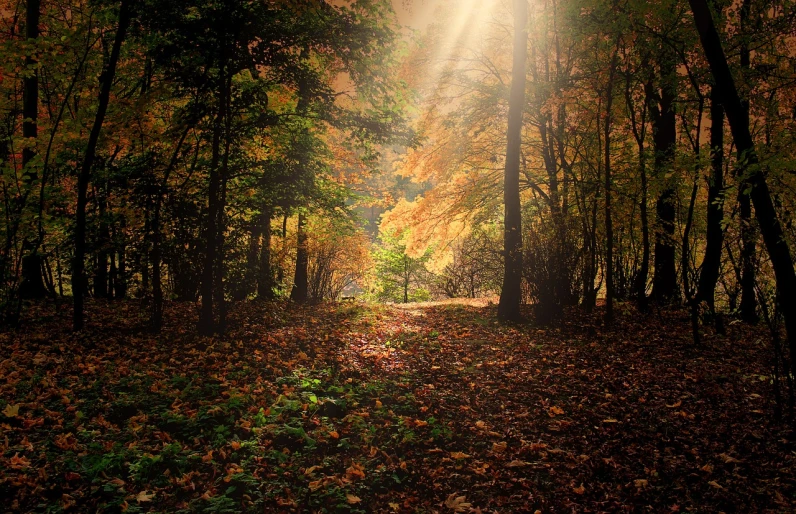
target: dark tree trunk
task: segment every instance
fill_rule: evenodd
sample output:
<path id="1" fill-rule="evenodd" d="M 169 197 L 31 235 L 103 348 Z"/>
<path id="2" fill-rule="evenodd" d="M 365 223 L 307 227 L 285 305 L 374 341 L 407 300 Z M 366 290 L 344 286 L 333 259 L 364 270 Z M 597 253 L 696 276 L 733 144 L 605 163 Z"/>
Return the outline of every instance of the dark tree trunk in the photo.
<path id="1" fill-rule="evenodd" d="M 34 69 L 32 73 L 23 80 L 23 125 L 22 130 L 25 143 L 22 153 L 23 178 L 30 187 L 37 177 L 36 169 L 32 162 L 35 156 L 35 149 L 33 145 L 38 135 L 38 105 L 39 95 L 38 70 Z M 47 294 L 42 275 L 42 258 L 37 252 L 37 247 L 28 249 L 28 254 L 23 257 L 22 261 L 21 280 L 19 292 L 20 298 L 33 299 L 43 299 Z M 40 0 L 28 0 L 26 14 L 26 37 L 28 41 L 36 40 L 39 36 Z M 36 63 L 35 55 L 31 54 L 26 56 L 25 63 L 27 68 L 33 68 Z M 21 216 L 25 203 L 24 199 L 20 205 L 19 213 Z"/>
<path id="2" fill-rule="evenodd" d="M 114 297 L 117 299 L 124 299 L 127 295 L 127 290 L 126 251 L 125 236 L 126 220 L 124 216 L 121 216 L 119 227 L 119 232 L 117 236 L 117 272 L 116 279 L 114 282 Z"/>
<path id="3" fill-rule="evenodd" d="M 33 69 L 31 74 L 25 77 L 23 84 L 23 137 L 27 141 L 22 153 L 22 161 L 25 179 L 30 182 L 36 179 L 37 174 L 34 168 L 29 166 L 35 155 L 35 148 L 31 147 L 38 135 L 38 115 L 39 83 L 38 70 Z M 28 41 L 36 40 L 39 36 L 40 0 L 28 0 L 26 16 L 26 37 Z M 35 56 L 31 54 L 26 56 L 25 63 L 27 68 L 33 68 L 36 64 Z"/>
<path id="4" fill-rule="evenodd" d="M 758 166 L 759 162 L 749 127 L 749 118 L 737 90 L 706 0 L 689 0 L 705 54 L 710 66 L 721 102 L 725 109 L 737 149 L 739 162 L 747 164 L 748 182 L 751 188 L 750 194 L 756 216 L 775 274 L 779 307 L 785 321 L 791 355 L 796 355 L 796 297 L 793 293 L 796 289 L 796 274 L 786 238 L 778 218 L 766 180 Z M 791 359 L 791 373 L 796 367 L 796 359 Z"/>
<path id="5" fill-rule="evenodd" d="M 657 228 L 655 246 L 655 255 L 652 297 L 659 303 L 667 303 L 673 299 L 677 291 L 676 270 L 676 257 L 674 241 L 675 221 L 675 192 L 665 177 L 670 172 L 673 165 L 676 142 L 676 118 L 674 108 L 675 97 L 669 85 L 663 83 L 657 99 L 650 102 L 655 152 L 655 175 L 666 184 L 660 194 L 656 202 L 656 214 Z M 672 65 L 664 63 L 662 67 L 662 77 L 671 77 L 675 72 Z"/>
<path id="6" fill-rule="evenodd" d="M 22 257 L 21 268 L 21 281 L 19 291 L 20 298 L 27 299 L 40 299 L 46 297 L 47 291 L 43 278 L 43 261 L 42 256 L 38 253 L 31 253 Z"/>
<path id="7" fill-rule="evenodd" d="M 753 223 L 751 198 L 743 188 L 750 187 L 744 180 L 739 185 L 740 189 L 738 197 L 740 219 L 741 241 L 741 298 L 739 308 L 739 314 L 743 321 L 754 324 L 758 322 L 757 309 L 757 303 L 755 290 L 756 260 L 756 241 L 757 235 Z"/>
<path id="8" fill-rule="evenodd" d="M 747 191 L 751 186 L 741 173 L 741 180 L 738 187 L 739 193 L 738 197 L 741 227 L 741 297 L 739 308 L 739 313 L 742 320 L 748 323 L 754 324 L 758 322 L 757 307 L 757 301 L 755 289 L 756 273 L 756 248 L 757 234 L 752 223 L 752 210 L 751 199 Z M 750 68 L 750 50 L 745 38 L 748 37 L 748 23 L 751 5 L 751 0 L 743 0 L 740 11 L 740 25 L 742 40 L 740 48 L 740 62 L 742 75 L 748 75 Z M 747 99 L 740 98 L 747 127 L 749 122 L 749 104 Z"/>
<path id="9" fill-rule="evenodd" d="M 105 192 L 100 189 L 105 189 L 101 187 L 96 193 L 98 208 L 98 226 L 97 249 L 95 265 L 94 282 L 93 288 L 95 298 L 105 298 L 109 297 L 108 286 L 108 246 L 110 238 L 110 230 L 106 220 L 107 212 L 107 202 Z"/>
<path id="10" fill-rule="evenodd" d="M 711 95 L 711 119 L 712 123 L 710 135 L 712 174 L 709 182 L 708 195 L 707 226 L 705 255 L 703 259 L 696 298 L 696 302 L 707 302 L 711 315 L 715 315 L 715 289 L 719 276 L 724 235 L 722 227 L 724 213 L 723 212 L 722 193 L 724 188 L 723 175 L 724 119 L 724 110 L 718 99 L 718 95 L 714 86 Z"/>
<path id="11" fill-rule="evenodd" d="M 151 224 L 152 238 L 152 287 L 153 293 L 152 308 L 150 318 L 150 324 L 153 331 L 159 331 L 162 326 L 163 302 L 162 269 L 162 242 L 161 213 L 163 201 L 167 191 L 169 177 L 177 163 L 182 146 L 191 128 L 189 124 L 183 131 L 180 138 L 175 147 L 168 165 L 164 172 L 159 188 L 156 194 Z"/>
<path id="12" fill-rule="evenodd" d="M 521 206 L 519 184 L 522 120 L 525 92 L 527 45 L 527 23 L 528 13 L 527 0 L 514 0 L 514 33 L 512 79 L 509 103 L 506 156 L 504 179 L 504 203 L 505 207 L 504 222 L 504 274 L 498 310 L 498 317 L 503 320 L 512 321 L 520 320 L 522 260 Z"/>
<path id="13" fill-rule="evenodd" d="M 308 296 L 308 267 L 309 261 L 307 245 L 306 223 L 307 223 L 305 214 L 300 211 L 299 215 L 297 231 L 297 250 L 295 271 L 293 288 L 291 292 L 291 300 L 297 303 L 306 303 Z"/>
<path id="14" fill-rule="evenodd" d="M 271 226 L 272 211 L 266 208 L 260 217 L 260 222 L 262 233 L 262 240 L 260 246 L 260 252 L 258 260 L 257 279 L 257 293 L 259 298 L 269 300 L 274 298 L 274 291 L 273 274 L 271 264 L 271 237 L 272 233 Z"/>
<path id="15" fill-rule="evenodd" d="M 78 179 L 78 194 L 76 212 L 75 237 L 75 249 L 72 270 L 72 285 L 74 306 L 73 317 L 73 328 L 76 332 L 84 328 L 84 298 L 86 289 L 85 266 L 86 242 L 86 213 L 88 185 L 91 177 L 92 168 L 95 158 L 97 145 L 107 111 L 110 98 L 110 94 L 122 45 L 131 19 L 130 0 L 122 0 L 120 7 L 119 22 L 110 57 L 100 77 L 100 89 L 97 113 L 88 139 L 87 146 Z"/>
<path id="16" fill-rule="evenodd" d="M 227 113 L 226 110 L 227 104 L 224 92 L 226 88 L 225 66 L 221 65 L 218 95 L 218 111 L 213 124 L 212 154 L 209 175 L 208 202 L 207 224 L 205 230 L 205 256 L 202 277 L 201 292 L 202 300 L 199 324 L 199 330 L 202 335 L 209 336 L 215 333 L 218 327 L 215 316 L 216 312 L 214 305 L 216 299 L 221 302 L 224 298 L 215 298 L 217 290 L 217 280 L 216 273 L 218 266 L 218 254 L 223 250 L 218 246 L 221 216 L 223 208 L 222 199 L 221 147 Z"/>
<path id="17" fill-rule="evenodd" d="M 114 298 L 114 293 L 115 289 L 118 279 L 118 271 L 116 257 L 116 253 L 112 251 L 109 255 L 109 272 L 107 292 L 108 298 L 110 299 Z"/>

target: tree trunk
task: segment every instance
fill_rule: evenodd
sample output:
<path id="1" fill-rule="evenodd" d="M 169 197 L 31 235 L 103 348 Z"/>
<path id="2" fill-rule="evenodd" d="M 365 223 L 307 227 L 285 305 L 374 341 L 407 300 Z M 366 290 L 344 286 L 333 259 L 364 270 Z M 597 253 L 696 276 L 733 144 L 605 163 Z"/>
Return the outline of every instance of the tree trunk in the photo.
<path id="1" fill-rule="evenodd" d="M 741 240 L 741 298 L 739 308 L 739 313 L 742 321 L 753 324 L 758 322 L 757 309 L 757 304 L 755 288 L 756 261 L 756 231 L 753 225 L 751 199 L 745 189 L 751 186 L 743 179 L 739 184 L 739 192 L 738 196 L 740 220 Z"/>
<path id="2" fill-rule="evenodd" d="M 23 172 L 26 181 L 33 182 L 37 176 L 37 172 L 29 165 L 35 156 L 35 149 L 33 145 L 38 135 L 38 103 L 39 97 L 38 70 L 34 69 L 23 81 L 23 137 L 26 141 L 22 153 Z M 26 14 L 26 38 L 29 42 L 38 39 L 39 35 L 40 0 L 28 0 Z M 36 64 L 36 57 L 32 53 L 26 56 L 25 64 L 28 69 L 33 68 Z"/>
<path id="3" fill-rule="evenodd" d="M 724 213 L 723 212 L 722 193 L 724 188 L 723 177 L 724 119 L 724 110 L 719 100 L 714 86 L 711 95 L 711 130 L 710 134 L 712 174 L 709 182 L 707 220 L 706 247 L 700 274 L 696 298 L 696 302 L 707 302 L 711 315 L 715 315 L 715 289 L 719 276 L 724 235 L 722 227 Z"/>
<path id="4" fill-rule="evenodd" d="M 756 245 L 757 235 L 752 223 L 752 211 L 751 200 L 747 192 L 750 187 L 750 183 L 741 176 L 738 186 L 739 194 L 738 198 L 741 224 L 741 297 L 739 308 L 740 318 L 747 323 L 755 324 L 758 320 L 757 311 L 757 301 L 755 289 L 756 262 Z M 740 25 L 742 41 L 740 48 L 740 61 L 742 76 L 749 73 L 750 67 L 750 51 L 746 38 L 748 34 L 748 21 L 751 5 L 751 0 L 743 0 L 740 11 Z M 747 99 L 741 97 L 741 102 L 747 126 L 749 122 L 749 104 Z"/>
<path id="5" fill-rule="evenodd" d="M 106 220 L 107 212 L 107 202 L 103 186 L 96 190 L 96 201 L 98 205 L 98 231 L 96 260 L 94 278 L 94 298 L 108 298 L 108 247 L 110 236 L 110 231 Z"/>
<path id="6" fill-rule="evenodd" d="M 512 321 L 520 320 L 522 260 L 521 206 L 519 185 L 522 121 L 525 93 L 527 45 L 527 25 L 528 11 L 527 0 L 514 0 L 514 34 L 512 79 L 509 103 L 506 156 L 504 179 L 504 203 L 505 207 L 504 222 L 504 274 L 498 310 L 498 317 L 503 320 Z"/>
<path id="7" fill-rule="evenodd" d="M 659 303 L 666 303 L 672 300 L 676 293 L 676 258 L 674 241 L 675 221 L 675 203 L 676 193 L 670 185 L 666 183 L 656 202 L 656 216 L 657 226 L 655 246 L 655 255 L 652 297 Z M 658 179 L 668 183 L 666 175 L 670 173 L 673 165 L 676 142 L 676 118 L 674 108 L 675 97 L 669 85 L 663 82 L 657 102 L 653 100 L 651 104 L 653 131 L 653 138 L 655 150 L 655 172 Z M 670 77 L 676 73 L 671 64 L 663 63 L 661 77 Z"/>
<path id="8" fill-rule="evenodd" d="M 273 274 L 271 266 L 271 224 L 272 212 L 270 208 L 266 208 L 260 217 L 260 222 L 262 233 L 262 240 L 260 246 L 260 254 L 258 259 L 257 280 L 257 289 L 258 297 L 262 299 L 269 300 L 274 299 L 274 291 Z"/>
<path id="9" fill-rule="evenodd" d="M 796 274 L 786 238 L 778 218 L 765 177 L 760 169 L 758 159 L 749 127 L 749 119 L 737 90 L 706 0 L 689 0 L 705 54 L 710 66 L 721 102 L 725 109 L 735 142 L 739 161 L 749 166 L 746 172 L 751 189 L 750 194 L 756 216 L 775 274 L 780 311 L 784 317 L 791 355 L 796 355 L 796 297 L 793 293 L 796 289 Z M 791 366 L 792 373 L 796 368 L 796 359 L 792 359 Z"/>
<path id="10" fill-rule="evenodd" d="M 176 145 L 155 196 L 155 202 L 151 224 L 152 238 L 152 287 L 153 293 L 152 308 L 150 316 L 150 324 L 153 331 L 159 331 L 162 326 L 163 302 L 162 271 L 162 243 L 161 214 L 163 199 L 166 194 L 170 175 L 177 163 L 182 146 L 191 128 L 190 124 L 183 131 L 179 140 Z"/>
<path id="11" fill-rule="evenodd" d="M 613 94 L 614 81 L 619 51 L 619 39 L 612 57 L 609 79 L 606 89 L 606 97 L 604 131 L 605 207 L 606 255 L 606 308 L 604 320 L 606 324 L 612 323 L 614 316 L 614 307 L 613 303 L 615 294 L 613 262 L 614 240 L 611 206 L 612 181 L 611 172 L 611 141 Z"/>
<path id="12" fill-rule="evenodd" d="M 309 260 L 308 256 L 306 226 L 306 216 L 302 210 L 299 214 L 297 233 L 297 249 L 296 262 L 293 287 L 290 295 L 291 300 L 297 303 L 306 303 L 308 296 L 308 266 Z"/>
<path id="13" fill-rule="evenodd" d="M 73 328 L 76 332 L 84 328 L 84 297 L 86 289 L 85 268 L 86 240 L 86 211 L 88 186 L 91 176 L 92 166 L 95 159 L 97 145 L 106 114 L 110 98 L 110 93 L 122 45 L 131 19 L 130 0 L 122 0 L 120 7 L 119 20 L 118 26 L 109 60 L 100 78 L 100 89 L 97 112 L 89 137 L 86 150 L 78 178 L 78 188 L 75 231 L 75 249 L 72 270 L 72 285 L 74 306 L 73 315 Z"/>

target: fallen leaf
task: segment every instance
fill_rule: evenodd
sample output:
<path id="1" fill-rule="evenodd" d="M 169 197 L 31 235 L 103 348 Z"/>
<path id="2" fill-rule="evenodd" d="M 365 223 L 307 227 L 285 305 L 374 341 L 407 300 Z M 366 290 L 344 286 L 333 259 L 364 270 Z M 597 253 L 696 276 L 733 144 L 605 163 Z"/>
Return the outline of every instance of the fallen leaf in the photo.
<path id="1" fill-rule="evenodd" d="M 458 452 L 451 452 L 450 457 L 458 460 L 462 459 L 465 459 L 470 457 L 471 456 L 465 453 L 461 452 L 456 451 Z"/>
<path id="2" fill-rule="evenodd" d="M 470 509 L 471 505 L 470 503 L 466 502 L 466 496 L 456 496 L 456 493 L 453 493 L 447 498 L 444 505 L 455 512 L 464 512 Z"/>
<path id="3" fill-rule="evenodd" d="M 548 409 L 548 415 L 551 417 L 555 417 L 556 415 L 560 415 L 564 414 L 564 410 L 561 408 L 557 406 L 553 406 Z"/>
<path id="4" fill-rule="evenodd" d="M 603 423 L 619 423 L 619 421 L 617 419 L 609 418 L 604 420 L 603 419 Z"/>
<path id="5" fill-rule="evenodd" d="M 678 408 L 682 405 L 682 401 L 677 401 L 676 403 L 669 405 L 671 404 L 666 404 L 666 407 L 669 408 Z"/>
<path id="6" fill-rule="evenodd" d="M 19 413 L 20 405 L 13 405 L 7 404 L 3 411 L 4 415 L 9 418 L 13 418 L 17 417 Z"/>
<path id="7" fill-rule="evenodd" d="M 579 487 L 573 487 L 573 491 L 577 494 L 579 495 L 583 495 L 585 492 L 585 488 L 582 483 Z"/>
<path id="8" fill-rule="evenodd" d="M 137 496 L 136 495 L 136 500 L 138 503 L 151 502 L 154 497 L 155 497 L 155 493 L 148 494 L 148 491 L 144 490 L 144 491 L 139 492 Z"/>
<path id="9" fill-rule="evenodd" d="M 30 466 L 30 462 L 27 458 L 19 456 L 17 452 L 10 460 L 10 464 L 12 468 L 17 469 L 22 469 L 26 468 Z"/>
<path id="10" fill-rule="evenodd" d="M 513 460 L 506 464 L 506 467 L 512 468 L 517 467 L 523 467 L 531 465 L 529 464 L 531 463 L 525 461 L 519 460 Z"/>
<path id="11" fill-rule="evenodd" d="M 362 502 L 361 498 L 351 494 L 346 494 L 346 499 L 347 503 L 352 504 L 356 504 Z"/>
<path id="12" fill-rule="evenodd" d="M 496 453 L 501 453 L 505 451 L 507 447 L 507 443 L 504 441 L 499 442 L 493 443 L 492 451 Z"/>
<path id="13" fill-rule="evenodd" d="M 708 484 L 715 488 L 724 490 L 724 487 L 719 484 L 715 481 L 709 481 Z"/>

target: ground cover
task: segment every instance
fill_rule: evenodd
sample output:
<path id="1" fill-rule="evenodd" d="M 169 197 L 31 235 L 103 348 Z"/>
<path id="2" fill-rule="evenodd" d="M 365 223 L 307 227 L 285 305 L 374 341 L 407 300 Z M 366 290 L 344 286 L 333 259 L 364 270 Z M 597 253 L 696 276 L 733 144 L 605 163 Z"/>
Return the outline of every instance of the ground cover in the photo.
<path id="1" fill-rule="evenodd" d="M 298 307 L 281 304 L 239 304 L 231 310 L 228 336 L 214 339 L 196 336 L 194 306 L 170 304 L 161 336 L 145 332 L 146 316 L 137 302 L 89 305 L 89 330 L 80 336 L 70 333 L 68 308 L 56 314 L 52 305 L 33 308 L 22 330 L 0 335 L 0 494 L 3 511 L 74 512 L 601 512 L 605 511 L 790 512 L 796 504 L 793 433 L 774 419 L 769 341 L 765 331 L 730 322 L 726 337 L 708 333 L 700 347 L 692 346 L 687 319 L 679 312 L 658 311 L 647 316 L 625 309 L 612 331 L 603 331 L 598 317 L 572 313 L 557 327 L 497 324 L 494 306 L 438 305 L 414 308 L 352 304 Z"/>

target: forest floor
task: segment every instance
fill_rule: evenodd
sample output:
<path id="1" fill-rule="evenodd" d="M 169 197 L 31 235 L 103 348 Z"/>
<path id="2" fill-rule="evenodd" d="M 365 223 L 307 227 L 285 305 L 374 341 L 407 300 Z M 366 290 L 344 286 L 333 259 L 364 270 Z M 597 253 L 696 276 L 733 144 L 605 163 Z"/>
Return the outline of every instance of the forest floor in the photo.
<path id="1" fill-rule="evenodd" d="M 0 336 L 0 512 L 429 512 L 786 512 L 796 507 L 796 434 L 775 421 L 767 331 L 729 322 L 727 337 L 707 333 L 701 346 L 693 347 L 687 319 L 679 312 L 654 313 L 645 317 L 623 308 L 613 330 L 603 331 L 597 315 L 572 314 L 556 328 L 498 325 L 494 308 L 450 305 L 411 309 L 353 304 L 297 308 L 283 304 L 240 304 L 231 310 L 229 336 L 213 340 L 195 336 L 195 306 L 169 304 L 164 331 L 158 338 L 145 332 L 145 314 L 139 303 L 89 304 L 87 333 L 72 335 L 67 305 L 57 314 L 52 305 L 30 309 L 26 327 Z"/>

